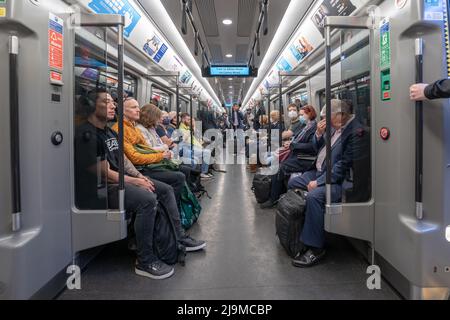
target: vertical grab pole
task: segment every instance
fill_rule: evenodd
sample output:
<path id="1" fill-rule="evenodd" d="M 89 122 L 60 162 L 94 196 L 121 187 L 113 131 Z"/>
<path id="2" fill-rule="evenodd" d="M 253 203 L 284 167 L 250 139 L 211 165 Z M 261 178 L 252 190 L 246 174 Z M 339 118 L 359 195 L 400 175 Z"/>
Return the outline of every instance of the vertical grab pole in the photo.
<path id="1" fill-rule="evenodd" d="M 325 54 L 326 62 L 325 60 L 326 74 L 326 131 L 325 133 L 326 149 L 326 204 L 331 206 L 331 176 L 332 172 L 331 155 L 331 27 L 327 25 L 325 27 L 325 42 L 326 46 L 325 50 Z"/>
<path id="2" fill-rule="evenodd" d="M 423 101 L 416 101 L 415 106 L 416 133 L 415 170 L 416 174 L 415 179 L 415 187 L 416 209 L 416 216 L 419 220 L 423 219 L 423 202 L 422 198 L 423 184 Z M 415 55 L 416 77 L 416 83 L 423 83 L 423 39 L 418 37 L 415 41 Z"/>
<path id="3" fill-rule="evenodd" d="M 193 118 L 193 105 L 192 92 L 190 95 L 190 128 L 191 146 L 191 164 L 193 167 L 194 163 L 194 146 L 193 142 L 194 137 Z"/>
<path id="4" fill-rule="evenodd" d="M 119 154 L 124 154 L 124 106 L 123 91 L 124 69 L 124 62 L 123 58 L 124 52 L 124 19 L 122 19 L 122 24 L 118 24 L 118 124 Z M 125 213 L 125 185 L 124 176 L 125 172 L 124 167 L 124 157 L 119 157 L 119 210 L 121 213 Z"/>
<path id="5" fill-rule="evenodd" d="M 179 94 L 179 72 L 178 75 L 176 77 L 176 118 L 177 130 L 179 126 L 179 115 L 180 111 Z"/>
<path id="6" fill-rule="evenodd" d="M 12 231 L 16 232 L 21 229 L 21 205 L 20 162 L 19 122 L 19 99 L 18 60 L 19 40 L 17 36 L 9 36 L 9 69 L 10 101 L 10 137 L 11 141 L 10 148 L 11 172 L 12 202 Z"/>
<path id="7" fill-rule="evenodd" d="M 280 125 L 279 134 L 279 147 L 283 146 L 282 145 L 282 135 L 281 124 L 283 113 L 282 93 L 282 83 L 283 79 L 280 70 L 279 75 L 279 127 Z"/>
<path id="8" fill-rule="evenodd" d="M 268 119 L 268 137 L 267 142 L 266 151 L 271 151 L 271 117 L 270 119 L 271 107 L 270 105 L 271 101 L 270 97 L 271 93 L 269 88 L 268 103 L 268 111 L 267 115 Z M 263 107 L 264 109 L 264 104 Z M 265 113 L 265 108 L 264 111 Z"/>

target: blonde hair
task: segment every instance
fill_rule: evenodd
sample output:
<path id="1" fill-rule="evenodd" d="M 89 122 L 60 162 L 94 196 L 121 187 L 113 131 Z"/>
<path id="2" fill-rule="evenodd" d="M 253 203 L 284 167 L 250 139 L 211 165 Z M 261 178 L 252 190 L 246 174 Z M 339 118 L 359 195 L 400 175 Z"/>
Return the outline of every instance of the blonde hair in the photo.
<path id="1" fill-rule="evenodd" d="M 139 123 L 143 125 L 144 127 L 148 128 L 155 127 L 157 123 L 161 118 L 162 112 L 159 108 L 152 104 L 148 104 L 144 106 L 143 106 L 140 112 L 140 116 Z"/>

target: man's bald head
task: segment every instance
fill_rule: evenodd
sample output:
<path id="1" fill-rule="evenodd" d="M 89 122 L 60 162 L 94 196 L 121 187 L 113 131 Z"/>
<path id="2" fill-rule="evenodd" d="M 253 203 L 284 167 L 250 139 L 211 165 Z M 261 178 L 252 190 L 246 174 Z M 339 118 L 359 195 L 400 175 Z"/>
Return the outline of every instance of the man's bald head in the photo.
<path id="1" fill-rule="evenodd" d="M 134 122 L 139 120 L 140 114 L 140 109 L 139 104 L 136 99 L 129 98 L 124 101 L 124 115 L 127 120 Z"/>

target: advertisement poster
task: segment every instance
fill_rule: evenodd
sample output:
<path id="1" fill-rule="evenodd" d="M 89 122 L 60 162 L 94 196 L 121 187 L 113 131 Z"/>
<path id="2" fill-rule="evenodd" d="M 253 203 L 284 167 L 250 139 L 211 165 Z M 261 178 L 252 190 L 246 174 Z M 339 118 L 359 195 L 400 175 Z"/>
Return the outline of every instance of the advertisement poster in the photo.
<path id="1" fill-rule="evenodd" d="M 323 21 L 326 16 L 348 16 L 356 10 L 356 6 L 352 2 L 351 0 L 324 0 L 318 9 L 313 15 L 312 19 L 317 29 L 321 32 L 322 36 L 324 36 L 324 32 Z"/>
<path id="2" fill-rule="evenodd" d="M 181 82 L 185 84 L 188 84 L 192 77 L 192 74 L 187 70 L 181 75 L 180 79 L 180 83 Z"/>
<path id="3" fill-rule="evenodd" d="M 159 63 L 168 49 L 168 47 L 163 43 L 158 51 L 155 56 L 154 59 L 155 62 Z"/>
<path id="4" fill-rule="evenodd" d="M 290 46 L 289 49 L 290 52 L 297 62 L 298 63 L 304 59 L 314 48 L 307 39 L 303 36 L 302 36 Z"/>
<path id="5" fill-rule="evenodd" d="M 161 47 L 162 43 L 159 37 L 155 34 L 149 39 L 148 38 L 145 44 L 144 44 L 143 49 L 152 59 Z"/>
<path id="6" fill-rule="evenodd" d="M 277 67 L 279 71 L 284 71 L 288 72 L 293 70 L 292 66 L 289 63 L 283 56 L 278 63 L 277 66 Z"/>
<path id="7" fill-rule="evenodd" d="M 128 0 L 93 0 L 87 5 L 95 12 L 101 14 L 119 14 L 125 17 L 125 21 L 124 36 L 129 37 L 138 23 L 141 18 L 140 14 L 136 10 L 129 2 Z"/>

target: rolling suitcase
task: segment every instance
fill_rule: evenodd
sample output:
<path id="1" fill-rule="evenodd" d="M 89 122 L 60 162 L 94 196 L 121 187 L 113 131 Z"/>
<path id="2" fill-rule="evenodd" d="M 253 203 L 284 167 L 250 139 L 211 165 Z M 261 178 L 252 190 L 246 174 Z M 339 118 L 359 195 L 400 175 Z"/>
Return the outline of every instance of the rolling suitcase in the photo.
<path id="1" fill-rule="evenodd" d="M 300 234 L 303 228 L 305 216 L 306 195 L 306 191 L 295 189 L 297 190 L 289 190 L 286 194 L 282 195 L 278 203 L 276 215 L 276 233 L 281 244 L 290 257 L 294 258 L 298 252 L 302 250 L 304 246 L 300 239 Z"/>

